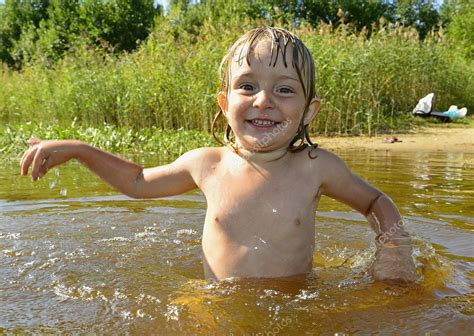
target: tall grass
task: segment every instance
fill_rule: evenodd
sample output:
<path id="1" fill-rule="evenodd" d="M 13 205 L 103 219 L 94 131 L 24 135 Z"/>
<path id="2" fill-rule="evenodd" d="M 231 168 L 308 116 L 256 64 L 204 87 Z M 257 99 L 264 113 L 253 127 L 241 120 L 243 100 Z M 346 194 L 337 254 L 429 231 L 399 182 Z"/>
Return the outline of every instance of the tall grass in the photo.
<path id="1" fill-rule="evenodd" d="M 28 148 L 26 140 L 31 138 L 44 139 L 78 139 L 97 147 L 116 153 L 136 153 L 140 152 L 153 153 L 164 159 L 174 158 L 194 148 L 210 146 L 217 146 L 210 133 L 193 130 L 161 130 L 153 127 L 135 131 L 129 128 L 123 128 L 107 125 L 100 127 L 87 127 L 78 125 L 74 122 L 69 125 L 60 126 L 47 123 L 33 123 L 29 122 L 18 126 L 8 126 L 0 127 L 0 157 L 3 159 L 21 154 Z"/>
<path id="2" fill-rule="evenodd" d="M 180 31 L 178 35 L 172 22 L 164 20 L 158 24 L 150 37 L 135 53 L 113 56 L 83 47 L 78 47 L 52 69 L 39 64 L 27 66 L 20 72 L 12 72 L 4 67 L 0 73 L 0 119 L 4 124 L 17 125 L 32 122 L 44 125 L 70 125 L 73 120 L 82 127 L 101 127 L 106 123 L 121 129 L 128 128 L 135 132 L 149 128 L 209 131 L 212 118 L 216 111 L 216 96 L 219 85 L 217 69 L 221 58 L 236 38 L 259 23 L 247 21 L 225 26 L 207 22 L 196 35 Z M 369 40 L 364 34 L 351 35 L 343 24 L 336 30 L 322 24 L 317 30 L 304 26 L 295 31 L 309 47 L 317 64 L 317 90 L 323 101 L 322 111 L 311 126 L 311 132 L 321 134 L 372 134 L 386 130 L 409 127 L 411 110 L 420 98 L 431 91 L 437 95 L 436 108 L 444 111 L 452 104 L 474 108 L 474 66 L 452 50 L 441 34 L 419 41 L 416 32 L 406 28 L 385 26 L 373 32 Z"/>
<path id="3" fill-rule="evenodd" d="M 371 38 L 367 39 L 363 33 L 358 35 L 347 34 L 343 25 L 335 33 L 331 33 L 331 27 L 322 25 L 316 33 L 311 29 L 302 29 L 300 34 L 308 45 L 318 65 L 318 88 L 324 103 L 322 112 L 313 125 L 312 131 L 325 133 L 364 133 L 369 135 L 381 131 L 406 127 L 410 125 L 410 112 L 420 98 L 433 91 L 436 95 L 436 108 L 440 111 L 446 111 L 451 104 L 466 106 L 471 110 L 474 106 L 474 97 L 471 92 L 474 87 L 474 64 L 467 64 L 461 55 L 453 54 L 449 45 L 442 35 L 431 36 L 422 42 L 418 41 L 418 36 L 415 30 L 399 27 L 386 27 L 373 31 Z"/>

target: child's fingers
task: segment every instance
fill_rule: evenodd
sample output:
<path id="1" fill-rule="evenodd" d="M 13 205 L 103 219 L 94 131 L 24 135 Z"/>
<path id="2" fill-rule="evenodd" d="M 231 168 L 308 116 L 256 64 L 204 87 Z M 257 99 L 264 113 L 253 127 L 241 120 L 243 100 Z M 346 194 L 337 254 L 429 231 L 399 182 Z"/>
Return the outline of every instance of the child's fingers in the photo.
<path id="1" fill-rule="evenodd" d="M 20 162 L 21 175 L 25 175 L 24 170 L 24 165 L 25 159 L 29 151 L 27 150 L 22 156 Z"/>
<path id="2" fill-rule="evenodd" d="M 36 180 L 41 177 L 46 173 L 47 169 L 46 163 L 47 159 L 45 152 L 41 150 L 37 150 L 35 155 L 34 156 L 32 164 L 32 176 L 33 180 Z"/>
<path id="3" fill-rule="evenodd" d="M 24 176 L 28 174 L 28 170 L 35 155 L 37 150 L 37 148 L 30 148 L 30 149 L 26 151 L 23 155 L 20 163 L 21 171 L 21 175 Z"/>
<path id="4" fill-rule="evenodd" d="M 26 159 L 30 154 L 31 156 L 31 152 L 34 150 L 36 150 L 36 148 L 31 148 L 31 147 L 27 150 L 26 150 L 22 156 L 20 163 L 20 166 L 24 166 L 23 165 Z"/>
<path id="5" fill-rule="evenodd" d="M 27 140 L 27 143 L 30 147 L 23 155 L 20 161 L 21 173 L 22 176 L 27 175 L 28 171 L 29 165 L 30 164 L 35 152 L 36 152 L 36 148 L 33 147 L 41 142 L 41 140 L 33 138 Z M 28 162 L 26 162 L 27 158 L 29 158 Z M 24 164 L 27 163 L 26 165 Z"/>

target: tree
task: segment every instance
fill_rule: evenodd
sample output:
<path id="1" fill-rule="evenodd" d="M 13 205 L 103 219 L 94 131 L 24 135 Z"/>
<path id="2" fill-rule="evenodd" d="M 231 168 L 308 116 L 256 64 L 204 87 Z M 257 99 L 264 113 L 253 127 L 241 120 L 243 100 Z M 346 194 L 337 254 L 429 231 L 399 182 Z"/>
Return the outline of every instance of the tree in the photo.
<path id="1" fill-rule="evenodd" d="M 140 41 L 146 39 L 152 27 L 156 15 L 161 15 L 161 5 L 154 6 L 154 0 L 12 0 L 7 0 L 0 13 L 0 60 L 15 68 L 20 69 L 25 62 L 40 59 L 48 64 L 60 59 L 70 48 L 74 41 L 82 38 L 89 44 L 107 45 L 109 50 L 116 51 L 131 51 L 135 49 Z"/>
<path id="2" fill-rule="evenodd" d="M 474 59 L 474 34 L 472 33 L 474 30 L 474 2 L 467 0 L 445 0 L 441 9 L 441 16 L 445 25 L 447 26 L 448 35 L 456 44 L 467 58 Z"/>
<path id="3" fill-rule="evenodd" d="M 364 26 L 370 32 L 372 28 L 372 24 L 379 21 L 383 17 L 390 21 L 394 15 L 393 5 L 387 1 L 375 0 L 331 0 L 327 1 L 319 0 L 302 0 L 300 13 L 301 17 L 314 26 L 318 25 L 321 22 L 329 23 L 336 27 L 343 22 L 351 25 L 356 31 L 360 31 Z"/>
<path id="4" fill-rule="evenodd" d="M 83 26 L 82 30 L 87 32 L 96 42 L 105 41 L 116 51 L 133 51 L 137 46 L 137 42 L 142 41 L 146 39 L 150 31 L 154 21 L 155 15 L 160 15 L 162 11 L 160 6 L 154 7 L 154 0 L 111 0 L 107 1 L 95 0 L 86 0 L 80 9 L 80 15 Z"/>
<path id="5" fill-rule="evenodd" d="M 35 33 L 35 29 L 39 27 L 39 23 L 47 16 L 47 8 L 49 4 L 49 0 L 6 0 L 0 13 L 0 60 L 13 67 L 23 58 L 23 50 L 13 50 L 17 41 L 19 40 L 23 32 L 30 32 L 30 35 Z"/>
<path id="6" fill-rule="evenodd" d="M 395 17 L 396 21 L 400 22 L 406 26 L 414 26 L 418 31 L 420 38 L 424 39 L 429 32 L 438 25 L 440 21 L 440 17 L 433 0 L 398 0 L 394 2 L 396 16 Z"/>

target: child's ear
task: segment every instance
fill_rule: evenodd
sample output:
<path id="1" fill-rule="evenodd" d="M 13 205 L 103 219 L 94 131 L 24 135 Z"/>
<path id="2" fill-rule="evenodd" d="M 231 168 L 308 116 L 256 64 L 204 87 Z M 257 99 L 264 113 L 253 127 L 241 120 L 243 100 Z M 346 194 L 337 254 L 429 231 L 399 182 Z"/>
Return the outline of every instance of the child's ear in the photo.
<path id="1" fill-rule="evenodd" d="M 308 125 L 319 112 L 321 107 L 321 101 L 317 98 L 313 98 L 304 117 L 304 125 Z"/>
<path id="2" fill-rule="evenodd" d="M 217 101 L 220 108 L 224 114 L 227 114 L 228 104 L 226 92 L 220 91 L 217 97 Z"/>

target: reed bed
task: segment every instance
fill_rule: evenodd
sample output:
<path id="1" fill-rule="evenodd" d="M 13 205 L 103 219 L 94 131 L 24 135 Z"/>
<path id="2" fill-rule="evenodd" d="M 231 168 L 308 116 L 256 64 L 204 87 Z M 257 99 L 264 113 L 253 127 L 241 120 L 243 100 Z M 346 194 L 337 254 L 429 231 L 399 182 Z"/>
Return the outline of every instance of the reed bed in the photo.
<path id="1" fill-rule="evenodd" d="M 112 127 L 126 133 L 128 129 L 139 138 L 140 133 L 162 130 L 190 130 L 209 133 L 211 121 L 217 109 L 216 100 L 219 84 L 218 68 L 220 60 L 235 39 L 247 30 L 259 24 L 253 20 L 225 26 L 207 22 L 201 27 L 198 35 L 177 31 L 169 20 L 157 23 L 154 31 L 135 53 L 115 56 L 77 44 L 77 48 L 51 68 L 38 63 L 27 66 L 20 72 L 9 71 L 5 66 L 0 71 L 0 121 L 16 130 L 27 123 L 53 129 L 73 124 L 82 129 Z M 317 91 L 322 100 L 322 111 L 312 124 L 311 131 L 315 134 L 373 134 L 390 130 L 410 128 L 412 121 L 410 112 L 419 99 L 430 92 L 436 92 L 436 110 L 444 111 L 452 104 L 474 108 L 474 65 L 454 51 L 441 32 L 419 42 L 416 31 L 402 27 L 391 27 L 382 24 L 380 28 L 373 30 L 370 39 L 364 33 L 352 34 L 344 24 L 335 30 L 331 26 L 321 25 L 316 29 L 303 25 L 295 31 L 305 42 L 311 51 L 317 64 Z"/>
<path id="2" fill-rule="evenodd" d="M 54 125 L 43 123 L 28 123 L 18 126 L 8 126 L 0 127 L 0 158 L 5 159 L 16 159 L 28 148 L 27 140 L 32 138 L 41 139 L 77 139 L 105 150 L 120 154 L 143 153 L 153 154 L 166 161 L 177 157 L 190 150 L 200 147 L 217 146 L 216 142 L 208 132 L 181 129 L 175 130 L 163 130 L 153 127 L 135 131 L 129 128 L 121 128 L 105 124 L 101 127 L 87 127 L 78 125 L 74 122 L 69 125 Z"/>

